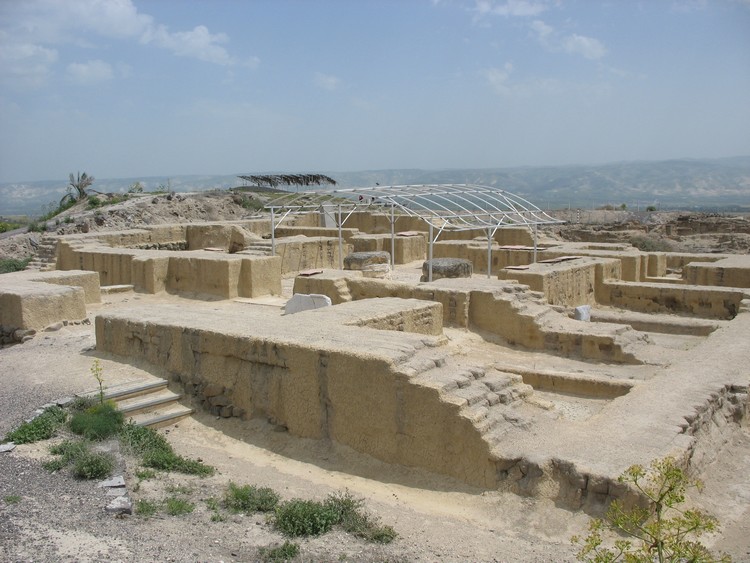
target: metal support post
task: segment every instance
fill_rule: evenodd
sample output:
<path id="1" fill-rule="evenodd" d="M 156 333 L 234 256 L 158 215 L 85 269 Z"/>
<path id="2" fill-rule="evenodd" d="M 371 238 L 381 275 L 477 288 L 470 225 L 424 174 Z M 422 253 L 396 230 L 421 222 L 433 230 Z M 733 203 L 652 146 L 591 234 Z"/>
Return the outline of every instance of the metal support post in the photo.
<path id="1" fill-rule="evenodd" d="M 271 239 L 271 255 L 275 257 L 275 210 L 272 206 L 271 209 L 271 224 L 272 228 Z"/>
<path id="2" fill-rule="evenodd" d="M 432 268 L 433 252 L 433 227 L 431 223 L 429 225 L 429 244 L 428 261 L 429 267 L 428 278 L 428 282 L 432 282 L 433 272 Z"/>
<path id="3" fill-rule="evenodd" d="M 338 206 L 338 237 L 339 259 L 339 269 L 343 271 L 343 254 L 342 231 L 342 222 L 341 207 L 341 203 Z"/>

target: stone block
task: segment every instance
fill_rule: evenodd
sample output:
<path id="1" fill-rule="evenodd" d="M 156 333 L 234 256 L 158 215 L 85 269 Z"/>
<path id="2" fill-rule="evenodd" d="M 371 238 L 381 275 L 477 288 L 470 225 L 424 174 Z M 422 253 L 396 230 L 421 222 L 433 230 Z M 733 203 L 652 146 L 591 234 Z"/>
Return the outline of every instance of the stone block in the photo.
<path id="1" fill-rule="evenodd" d="M 590 322 L 591 318 L 591 309 L 590 305 L 583 305 L 581 306 L 575 307 L 574 312 L 574 319 L 579 321 Z"/>
<path id="2" fill-rule="evenodd" d="M 309 294 L 299 293 L 294 295 L 286 304 L 284 310 L 284 314 L 287 315 L 294 314 L 303 311 L 321 308 L 331 306 L 332 304 L 330 297 L 320 294 Z"/>
<path id="3" fill-rule="evenodd" d="M 355 252 L 348 255 L 344 258 L 344 270 L 365 270 L 372 266 L 390 263 L 390 253 L 383 251 L 375 251 L 373 252 Z"/>
<path id="4" fill-rule="evenodd" d="M 432 267 L 432 281 L 444 278 L 470 278 L 473 272 L 473 268 L 472 263 L 468 260 L 457 258 L 435 258 L 424 262 L 422 268 L 422 276 L 420 281 L 425 282 L 429 280 L 430 264 Z"/>

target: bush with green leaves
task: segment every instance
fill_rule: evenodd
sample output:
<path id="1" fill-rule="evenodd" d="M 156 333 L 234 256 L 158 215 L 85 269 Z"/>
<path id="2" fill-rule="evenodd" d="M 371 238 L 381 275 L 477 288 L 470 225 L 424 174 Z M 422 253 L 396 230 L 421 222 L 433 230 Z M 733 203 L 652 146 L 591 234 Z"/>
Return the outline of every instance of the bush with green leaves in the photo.
<path id="1" fill-rule="evenodd" d="M 73 432 L 90 440 L 103 440 L 118 433 L 124 425 L 124 416 L 117 408 L 115 404 L 111 402 L 105 402 L 96 405 L 85 410 L 74 413 L 70 422 L 70 427 Z"/>
<path id="2" fill-rule="evenodd" d="M 47 409 L 42 413 L 30 421 L 22 423 L 19 427 L 13 430 L 6 435 L 4 441 L 19 444 L 31 443 L 48 439 L 54 436 L 59 427 L 63 425 L 67 417 L 67 413 L 64 409 L 54 406 Z"/>
<path id="3" fill-rule="evenodd" d="M 166 471 L 172 471 L 201 476 L 208 476 L 214 473 L 214 468 L 196 460 L 192 460 L 176 454 L 166 439 L 151 428 L 141 427 L 129 422 L 122 429 L 120 433 L 120 440 L 124 447 L 129 450 L 133 455 L 140 456 L 144 467 Z"/>
<path id="4" fill-rule="evenodd" d="M 274 519 L 274 526 L 284 534 L 291 537 L 308 536 L 316 536 L 330 531 L 334 525 L 338 523 L 338 516 L 335 510 L 326 504 L 311 500 L 293 499 L 279 505 L 276 509 Z"/>
<path id="5" fill-rule="evenodd" d="M 390 526 L 380 524 L 378 520 L 364 510 L 364 500 L 355 498 L 347 491 L 343 493 L 331 493 L 326 500 L 326 505 L 336 514 L 337 522 L 346 532 L 371 542 L 382 543 L 389 543 L 397 537 L 395 530 Z"/>
<path id="6" fill-rule="evenodd" d="M 643 562 L 727 562 L 732 560 L 726 555 L 715 556 L 697 540 L 702 534 L 713 532 L 719 527 L 715 518 L 699 510 L 679 508 L 685 501 L 687 488 L 701 488 L 703 484 L 689 478 L 672 457 L 653 462 L 648 470 L 638 465 L 631 466 L 619 478 L 619 482 L 631 485 L 646 501 L 644 505 L 626 509 L 620 501 L 616 500 L 611 503 L 604 520 L 594 519 L 590 522 L 588 536 L 581 538 L 575 536 L 570 540 L 581 547 L 577 555 L 578 560 L 596 563 L 613 563 L 619 561 L 630 563 Z M 626 538 L 605 542 L 605 536 L 608 532 Z"/>
<path id="7" fill-rule="evenodd" d="M 102 479 L 108 477 L 112 472 L 115 466 L 114 457 L 110 454 L 102 452 L 92 452 L 88 451 L 76 458 L 73 465 L 73 475 L 80 479 Z"/>
<path id="8" fill-rule="evenodd" d="M 262 561 L 271 563 L 289 561 L 295 558 L 299 553 L 299 546 L 292 542 L 286 541 L 281 545 L 273 547 L 261 548 L 258 550 Z"/>
<path id="9" fill-rule="evenodd" d="M 31 257 L 23 259 L 4 259 L 0 260 L 0 274 L 9 273 L 19 271 L 23 271 L 27 267 L 31 260 Z"/>
<path id="10" fill-rule="evenodd" d="M 256 487 L 252 485 L 239 486 L 232 482 L 230 482 L 227 488 L 224 499 L 224 505 L 231 511 L 237 513 L 272 512 L 277 506 L 280 499 L 279 494 L 267 487 Z"/>

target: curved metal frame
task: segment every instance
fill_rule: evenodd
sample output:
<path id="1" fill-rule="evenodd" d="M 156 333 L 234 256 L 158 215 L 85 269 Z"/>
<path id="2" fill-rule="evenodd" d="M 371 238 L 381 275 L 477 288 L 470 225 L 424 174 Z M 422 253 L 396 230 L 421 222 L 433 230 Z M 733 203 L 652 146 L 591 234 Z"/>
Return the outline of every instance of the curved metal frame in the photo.
<path id="1" fill-rule="evenodd" d="M 458 231 L 478 229 L 486 230 L 488 238 L 488 278 L 491 274 L 491 252 L 492 238 L 498 228 L 519 227 L 533 228 L 534 238 L 534 262 L 537 254 L 537 226 L 541 224 L 555 224 L 564 222 L 552 217 L 527 200 L 517 195 L 494 187 L 471 184 L 428 184 L 424 185 L 408 185 L 382 186 L 289 193 L 276 198 L 265 206 L 272 213 L 272 248 L 275 240 L 275 214 L 278 209 L 284 213 L 278 224 L 290 213 L 303 213 L 333 205 L 338 209 L 338 231 L 353 212 L 374 207 L 385 209 L 391 208 L 391 259 L 393 264 L 394 229 L 396 208 L 405 214 L 420 218 L 429 224 L 430 240 L 430 259 L 432 255 L 432 246 L 443 231 Z M 332 198 L 341 198 L 352 200 L 350 204 L 331 202 Z M 348 213 L 342 222 L 342 210 Z M 432 237 L 436 228 L 438 233 Z M 341 235 L 338 243 L 341 247 Z"/>

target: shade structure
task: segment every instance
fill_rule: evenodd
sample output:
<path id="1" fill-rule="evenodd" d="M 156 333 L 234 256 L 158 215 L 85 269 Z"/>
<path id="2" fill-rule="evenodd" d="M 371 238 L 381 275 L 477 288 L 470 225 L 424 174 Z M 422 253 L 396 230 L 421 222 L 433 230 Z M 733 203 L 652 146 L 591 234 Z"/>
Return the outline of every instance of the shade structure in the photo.
<path id="1" fill-rule="evenodd" d="M 563 223 L 549 215 L 527 200 L 515 194 L 495 187 L 470 184 L 422 184 L 369 187 L 301 192 L 279 196 L 264 206 L 272 212 L 274 232 L 276 225 L 276 215 L 280 214 L 280 224 L 287 215 L 317 211 L 330 213 L 335 210 L 339 232 L 339 244 L 341 248 L 341 229 L 346 220 L 356 211 L 379 209 L 383 211 L 389 210 L 391 218 L 391 259 L 393 263 L 394 229 L 396 213 L 422 218 L 429 225 L 429 256 L 431 260 L 433 245 L 443 231 L 457 231 L 481 229 L 487 232 L 488 244 L 488 278 L 491 271 L 491 250 L 492 238 L 498 229 L 513 227 L 526 227 L 532 229 L 534 234 L 534 261 L 536 257 L 538 225 Z M 272 232 L 272 248 L 276 234 Z"/>

